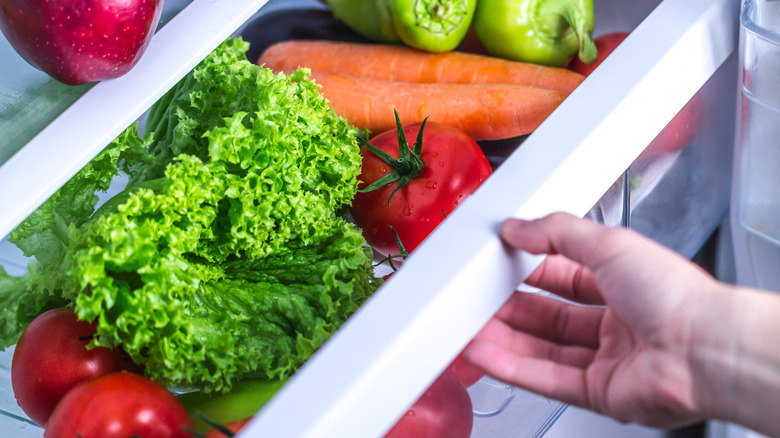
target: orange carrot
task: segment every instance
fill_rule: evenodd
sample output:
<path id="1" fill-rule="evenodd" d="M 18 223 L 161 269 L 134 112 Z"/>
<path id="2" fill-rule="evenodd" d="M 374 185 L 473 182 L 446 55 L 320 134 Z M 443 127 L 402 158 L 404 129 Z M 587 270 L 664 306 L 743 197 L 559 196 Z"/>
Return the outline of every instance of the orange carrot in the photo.
<path id="1" fill-rule="evenodd" d="M 453 83 L 494 83 L 515 84 L 560 91 L 567 95 L 583 81 L 584 76 L 566 69 L 512 61 L 490 56 L 454 51 L 442 53 L 430 53 L 398 45 L 369 44 L 306 40 L 280 42 L 268 47 L 256 62 L 276 71 L 290 72 L 300 67 L 307 67 L 314 71 L 318 71 L 387 80 L 407 82 Z"/>
<path id="2" fill-rule="evenodd" d="M 517 85 L 497 84 L 471 84 L 415 83 L 382 80 L 327 73 L 313 72 L 311 78 L 321 85 L 320 91 L 330 104 L 336 113 L 344 117 L 356 127 L 368 129 L 373 135 L 396 127 L 393 109 L 397 109 L 402 124 L 421 121 L 426 117 L 433 121 L 459 128 L 476 140 L 495 140 L 529 134 L 564 100 L 565 95 L 558 91 Z"/>

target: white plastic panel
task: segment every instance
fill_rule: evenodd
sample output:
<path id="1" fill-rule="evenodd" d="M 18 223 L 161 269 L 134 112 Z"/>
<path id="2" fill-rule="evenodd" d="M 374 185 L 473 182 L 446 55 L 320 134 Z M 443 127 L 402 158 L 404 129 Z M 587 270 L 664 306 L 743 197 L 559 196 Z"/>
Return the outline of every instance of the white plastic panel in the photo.
<path id="1" fill-rule="evenodd" d="M 28 63 L 16 53 L 8 41 L 0 34 L 0 99 L 0 132 L 2 136 L 0 143 L 0 166 L 75 101 L 94 85 L 94 83 L 77 86 L 67 85 L 57 81 Z M 158 27 L 162 28 L 177 14 L 189 4 L 192 0 L 165 0 Z"/>
<path id="2" fill-rule="evenodd" d="M 0 236 L 5 236 L 17 225 L 66 182 L 123 130 L 142 115 L 150 106 L 218 45 L 234 32 L 265 4 L 268 0 L 194 0 L 155 34 L 150 45 L 136 66 L 122 77 L 97 83 L 92 87 L 0 166 Z M 73 97 L 68 90 L 63 98 L 67 101 Z M 10 56 L 7 51 L 2 55 Z"/>

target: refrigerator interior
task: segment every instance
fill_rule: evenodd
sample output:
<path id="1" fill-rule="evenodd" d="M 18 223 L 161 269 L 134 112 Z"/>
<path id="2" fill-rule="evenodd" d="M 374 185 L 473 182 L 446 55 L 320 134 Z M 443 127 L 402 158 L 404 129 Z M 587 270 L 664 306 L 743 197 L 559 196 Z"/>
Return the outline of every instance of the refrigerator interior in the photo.
<path id="1" fill-rule="evenodd" d="M 780 278 L 775 267 L 780 251 L 780 218 L 777 207 L 780 201 L 776 191 L 778 172 L 778 150 L 776 142 L 780 117 L 780 86 L 777 79 L 780 68 L 780 29 L 777 18 L 780 14 L 780 3 L 775 1 L 755 0 L 746 0 L 740 19 L 739 103 L 737 109 L 737 133 L 736 138 L 731 220 L 731 231 L 734 237 L 736 279 L 739 284 L 780 292 Z"/>
<path id="2" fill-rule="evenodd" d="M 526 137 L 481 144 L 496 168 L 498 177 L 518 186 L 537 184 L 534 175 L 510 175 L 500 170 L 517 151 L 525 154 L 522 158 L 545 157 L 544 144 L 549 142 L 547 154 L 567 153 L 585 163 L 562 163 L 554 172 L 568 174 L 538 185 L 543 188 L 527 196 L 533 201 L 550 184 L 557 185 L 550 193 L 561 190 L 560 180 L 566 181 L 577 201 L 561 202 L 562 208 L 610 225 L 628 225 L 691 258 L 722 221 L 728 212 L 736 80 L 736 8 L 728 1 L 691 1 L 690 12 L 681 0 L 626 2 L 622 0 L 596 0 L 596 36 L 614 31 L 638 31 L 573 94 L 538 132 Z M 9 172 L 10 159 L 36 135 L 94 86 L 69 87 L 56 83 L 25 65 L 3 40 L 0 44 L 0 61 L 13 67 L 0 74 L 0 132 L 5 138 L 0 146 L 0 172 Z M 474 407 L 474 437 L 542 437 L 567 406 L 485 377 L 469 389 Z M 380 395 L 372 382 L 365 383 L 368 393 L 392 408 L 383 414 L 369 415 L 350 432 L 358 436 L 369 436 L 392 422 L 403 409 L 454 356 L 511 288 L 495 293 L 467 326 L 446 341 L 441 334 L 433 334 L 430 341 L 439 344 L 409 380 L 413 388 Z M 296 17 L 321 16 L 325 9 L 320 1 L 272 0 L 236 31 L 252 43 L 250 58 L 268 44 L 280 38 L 342 37 L 347 33 L 327 19 L 319 26 L 295 25 Z M 424 264 L 447 247 L 440 242 L 470 224 L 471 213 L 491 197 L 486 189 L 480 198 L 464 203 L 463 211 L 452 215 L 452 223 L 408 262 L 411 274 L 401 273 L 371 306 L 375 309 L 389 292 L 406 288 Z M 0 353 L 0 430 L 13 430 L 16 437 L 41 437 L 42 430 L 27 420 L 16 404 L 9 384 L 12 348 Z M 690 138 L 683 149 L 657 154 L 641 154 L 642 150 L 695 93 L 698 119 L 677 135 Z M 312 409 L 319 409 L 317 396 L 329 388 L 307 385 L 320 368 L 328 370 L 342 339 L 313 365 L 305 367 L 307 372 L 292 388 L 283 390 L 281 400 L 272 400 L 273 412 L 287 412 L 284 407 L 304 391 L 312 391 Z M 28 261 L 7 239 L 0 242 L 0 261 L 10 275 L 22 274 Z M 673 56 L 709 48 L 709 53 L 690 57 L 701 65 L 671 85 Z M 287 415 L 274 422 L 262 417 L 240 436 L 262 436 L 264 428 L 294 423 Z M 490 287 L 517 286 L 535 263 L 526 261 L 522 270 Z M 166 2 L 165 24 L 184 8 L 200 2 Z M 510 210 L 531 216 L 559 206 L 554 199 L 540 207 Z M 683 11 L 680 28 L 659 29 L 660 24 Z M 643 90 L 655 88 L 666 99 L 647 99 L 647 106 L 642 106 Z M 590 191 L 601 190 L 595 195 L 581 196 L 575 188 L 585 178 Z M 434 289 L 444 288 L 449 282 L 436 280 L 453 273 L 442 271 L 431 279 Z M 351 381 L 348 368 L 333 377 L 333 385 Z M 272 27 L 276 19 L 289 26 L 289 35 L 280 34 Z M 583 134 L 585 144 L 559 145 Z M 355 365 L 370 368 L 375 358 L 367 357 Z M 570 125 L 571 133 L 555 134 L 553 130 Z M 589 147 L 600 139 L 611 139 L 610 144 Z M 512 214 L 497 208 L 497 220 Z M 597 91 L 613 84 L 614 94 Z M 652 47 L 644 65 L 641 59 L 647 47 Z M 570 173 L 567 166 L 590 169 Z M 495 269 L 515 266 L 514 260 Z M 37 106 L 20 105 L 22 98 Z M 605 93 L 603 103 L 593 100 Z M 600 126 L 602 120 L 618 120 Z M 396 377 L 408 373 L 398 369 Z M 667 82 L 668 90 L 658 89 Z M 391 386 L 398 380 L 387 379 Z"/>

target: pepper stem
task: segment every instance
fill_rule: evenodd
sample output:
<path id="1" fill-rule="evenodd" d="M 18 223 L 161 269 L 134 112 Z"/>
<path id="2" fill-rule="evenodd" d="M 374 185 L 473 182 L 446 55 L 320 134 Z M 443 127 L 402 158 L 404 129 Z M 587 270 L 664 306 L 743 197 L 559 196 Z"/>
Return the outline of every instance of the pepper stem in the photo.
<path id="1" fill-rule="evenodd" d="M 581 61 L 589 65 L 594 63 L 597 58 L 597 49 L 590 30 L 583 14 L 577 9 L 573 7 L 568 7 L 563 13 L 563 17 L 569 24 L 576 35 L 579 45 L 578 56 Z"/>
<path id="2" fill-rule="evenodd" d="M 537 18 L 548 23 L 548 29 L 551 33 L 550 37 L 554 39 L 561 38 L 571 31 L 577 39 L 579 59 L 588 64 L 595 62 L 597 57 L 597 49 L 592 37 L 592 23 L 588 18 L 590 14 L 585 9 L 591 0 L 535 0 Z"/>
<path id="3" fill-rule="evenodd" d="M 427 120 L 427 116 L 422 122 L 415 142 L 411 148 L 408 144 L 397 110 L 394 109 L 397 129 L 399 152 L 398 158 L 393 157 L 362 138 L 358 137 L 359 142 L 365 146 L 394 170 L 370 184 L 364 188 L 357 191 L 363 193 L 379 189 L 379 188 L 392 183 L 398 182 L 388 199 L 388 205 L 397 191 L 405 186 L 413 179 L 422 174 L 425 164 L 420 155 L 422 147 L 423 133 Z"/>

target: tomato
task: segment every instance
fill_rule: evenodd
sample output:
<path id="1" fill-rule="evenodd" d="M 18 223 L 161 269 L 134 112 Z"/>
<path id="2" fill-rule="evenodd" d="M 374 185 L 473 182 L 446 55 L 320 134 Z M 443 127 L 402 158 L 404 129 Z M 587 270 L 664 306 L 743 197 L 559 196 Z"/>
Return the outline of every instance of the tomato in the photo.
<path id="1" fill-rule="evenodd" d="M 75 387 L 64 396 L 53 412 L 44 433 L 44 438 L 71 438 L 78 436 L 85 438 L 125 438 L 133 436 L 148 438 L 191 438 L 192 435 L 187 428 L 192 428 L 192 421 L 186 409 L 174 395 L 161 385 L 143 376 L 125 372 L 118 372 L 105 375 L 85 382 Z"/>
<path id="2" fill-rule="evenodd" d="M 642 156 L 649 156 L 677 151 L 689 145 L 695 138 L 701 128 L 700 101 L 700 92 L 689 101 L 645 149 Z M 629 32 L 613 32 L 601 36 L 595 39 L 598 55 L 596 62 L 590 65 L 584 63 L 575 58 L 569 66 L 569 69 L 587 76 L 593 72 L 610 53 L 628 37 Z"/>
<path id="3" fill-rule="evenodd" d="M 79 383 L 112 372 L 123 370 L 141 372 L 141 367 L 135 364 L 118 349 L 99 347 L 88 350 L 87 346 L 95 332 L 94 326 L 88 322 L 78 320 L 74 312 L 69 308 L 57 308 L 43 313 L 33 320 L 23 332 L 15 348 L 12 360 L 11 377 L 13 391 L 20 407 L 31 420 L 40 425 L 44 425 L 57 404 L 67 391 Z"/>
<path id="4" fill-rule="evenodd" d="M 234 433 L 241 431 L 244 427 L 253 417 L 249 417 L 244 419 L 231 422 L 224 425 L 226 428 Z M 212 429 L 203 436 L 206 438 L 225 438 L 228 436 L 221 431 L 217 429 Z"/>
<path id="5" fill-rule="evenodd" d="M 702 93 L 698 92 L 686 104 L 653 140 L 643 153 L 642 156 L 649 156 L 672 152 L 679 150 L 692 143 L 701 129 L 701 99 Z"/>
<path id="6" fill-rule="evenodd" d="M 447 369 L 451 373 L 463 383 L 467 388 L 471 386 L 481 379 L 484 375 L 484 372 L 480 369 L 473 366 L 466 362 L 462 355 L 460 353 L 450 364 Z"/>
<path id="7" fill-rule="evenodd" d="M 473 426 L 473 409 L 469 394 L 465 386 L 450 372 L 444 371 L 401 418 L 397 422 L 385 436 L 385 438 L 468 438 L 471 434 Z"/>
<path id="8" fill-rule="evenodd" d="M 472 25 L 469 29 L 457 49 L 457 51 L 487 55 L 488 53 L 483 44 L 480 42 L 475 33 Z"/>
<path id="9" fill-rule="evenodd" d="M 587 64 L 578 58 L 572 58 L 572 60 L 568 67 L 571 70 L 586 76 L 590 75 L 616 47 L 624 41 L 630 33 L 626 32 L 613 32 L 597 37 L 594 41 L 598 54 L 595 62 L 591 64 Z"/>
<path id="10" fill-rule="evenodd" d="M 394 236 L 393 229 L 397 232 L 401 242 L 409 254 L 467 197 L 474 192 L 488 177 L 492 171 L 487 158 L 478 144 L 462 130 L 433 122 L 409 124 L 401 129 L 399 121 L 398 129 L 384 132 L 373 138 L 369 144 L 396 160 L 403 153 L 404 165 L 411 169 L 404 170 L 400 164 L 395 169 L 367 146 L 362 149 L 363 162 L 359 190 L 364 190 L 372 183 L 396 171 L 401 180 L 383 185 L 375 190 L 357 193 L 350 209 L 351 217 L 361 229 L 366 240 L 375 250 L 384 255 L 398 254 L 399 250 Z M 409 137 L 418 139 L 412 148 L 405 140 Z M 422 129 L 421 140 L 418 135 Z"/>

